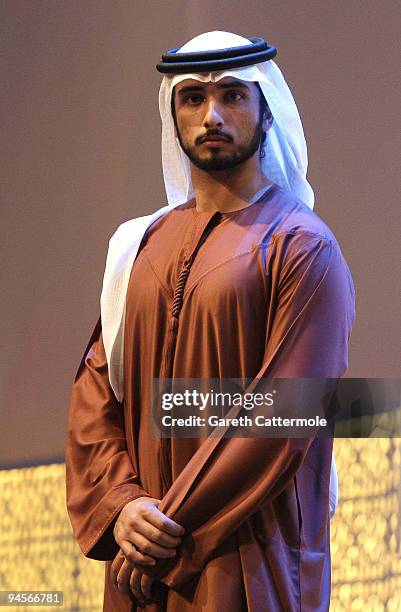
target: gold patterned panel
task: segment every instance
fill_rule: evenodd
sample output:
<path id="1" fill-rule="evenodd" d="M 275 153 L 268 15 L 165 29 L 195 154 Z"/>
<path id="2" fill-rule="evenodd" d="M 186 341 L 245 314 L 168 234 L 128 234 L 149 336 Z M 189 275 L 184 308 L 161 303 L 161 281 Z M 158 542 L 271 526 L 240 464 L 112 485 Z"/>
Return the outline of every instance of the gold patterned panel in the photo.
<path id="1" fill-rule="evenodd" d="M 372 439 L 337 439 L 334 443 L 335 453 L 339 474 L 340 502 L 337 512 L 331 523 L 332 576 L 333 580 L 331 611 L 336 612 L 346 612 L 361 610 L 365 612 L 401 611 L 401 556 L 400 535 L 401 486 L 400 469 L 401 441 L 397 439 Z"/>
<path id="2" fill-rule="evenodd" d="M 339 439 L 334 441 L 340 484 L 340 504 L 331 525 L 332 577 L 332 612 L 349 612 L 362 610 L 366 612 L 399 612 L 401 608 L 401 440 L 378 439 Z M 0 471 L 0 590 L 64 590 L 64 606 L 60 609 L 74 612 L 102 610 L 104 564 L 83 557 L 73 537 L 65 507 L 65 467 L 62 463 L 53 465 Z M 22 606 L 12 606 L 14 610 L 27 610 Z M 49 610 L 49 608 L 35 606 L 35 610 Z"/>
<path id="3" fill-rule="evenodd" d="M 57 609 L 73 611 L 98 611 L 102 609 L 103 593 L 103 563 L 87 559 L 83 557 L 73 537 L 65 505 L 65 464 L 52 465 L 0 471 L 0 590 L 64 590 L 64 606 Z M 34 606 L 34 610 L 56 610 L 57 608 Z M 27 610 L 27 607 L 13 605 L 12 610 Z"/>

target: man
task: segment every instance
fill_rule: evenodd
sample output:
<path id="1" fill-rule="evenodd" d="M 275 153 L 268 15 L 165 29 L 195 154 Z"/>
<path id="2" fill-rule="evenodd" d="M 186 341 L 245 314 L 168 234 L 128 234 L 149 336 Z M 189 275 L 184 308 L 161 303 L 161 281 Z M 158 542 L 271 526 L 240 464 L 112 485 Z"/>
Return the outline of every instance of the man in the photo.
<path id="1" fill-rule="evenodd" d="M 276 50 L 261 39 L 249 39 L 223 32 L 210 32 L 197 37 L 179 49 L 166 53 L 157 68 L 165 74 L 160 92 L 160 108 L 163 125 L 163 169 L 169 205 L 149 216 L 122 224 L 110 242 L 101 302 L 101 315 L 76 375 L 71 402 L 67 451 L 67 504 L 74 532 L 85 555 L 107 561 L 104 610 L 235 611 L 328 610 L 330 596 L 329 485 L 332 462 L 332 440 L 321 438 L 157 438 L 152 435 L 151 379 L 235 378 L 259 381 L 265 378 L 338 378 L 347 368 L 347 347 L 354 315 L 354 292 L 351 276 L 336 240 L 325 224 L 312 211 L 314 194 L 306 178 L 306 145 L 295 102 L 277 66 L 272 61 Z"/>

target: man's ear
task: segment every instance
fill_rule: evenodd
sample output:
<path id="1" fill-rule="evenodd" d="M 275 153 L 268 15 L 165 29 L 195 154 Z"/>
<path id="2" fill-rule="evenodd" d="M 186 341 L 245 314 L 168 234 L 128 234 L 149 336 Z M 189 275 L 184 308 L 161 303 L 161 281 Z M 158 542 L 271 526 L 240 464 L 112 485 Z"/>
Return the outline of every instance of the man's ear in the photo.
<path id="1" fill-rule="evenodd" d="M 266 107 L 263 113 L 263 124 L 266 131 L 266 132 L 271 128 L 273 121 L 273 116 L 271 112 L 270 108 Z"/>
<path id="2" fill-rule="evenodd" d="M 263 119 L 265 120 L 267 124 L 271 124 L 269 126 L 273 123 L 273 116 L 271 111 L 269 107 L 267 106 L 263 112 Z"/>

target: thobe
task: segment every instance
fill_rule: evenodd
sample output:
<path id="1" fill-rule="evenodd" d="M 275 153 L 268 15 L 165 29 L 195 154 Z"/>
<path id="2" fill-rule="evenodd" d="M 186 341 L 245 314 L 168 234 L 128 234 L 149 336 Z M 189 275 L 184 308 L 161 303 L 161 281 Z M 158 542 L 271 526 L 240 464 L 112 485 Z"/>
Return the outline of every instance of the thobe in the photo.
<path id="1" fill-rule="evenodd" d="M 195 199 L 178 206 L 152 224 L 145 233 L 133 265 L 127 293 L 124 339 L 124 402 L 119 404 L 111 390 L 99 319 L 74 381 L 70 408 L 67 453 L 67 505 L 75 535 L 85 556 L 106 561 L 104 611 L 137 610 L 137 604 L 117 592 L 110 581 L 110 566 L 118 550 L 111 531 L 120 510 L 130 501 L 146 494 L 162 500 L 160 509 L 187 529 L 175 559 L 161 562 L 150 572 L 157 578 L 153 588 L 158 602 L 146 606 L 146 610 L 175 612 L 224 610 L 261 612 L 328 611 L 330 595 L 330 527 L 327 503 L 333 440 L 326 438 L 225 438 L 160 440 L 151 434 L 151 378 L 170 378 L 340 377 L 347 368 L 348 341 L 354 316 L 354 290 L 351 275 L 334 235 L 320 218 L 293 195 L 273 183 L 257 201 L 243 209 L 226 213 L 197 211 Z"/>

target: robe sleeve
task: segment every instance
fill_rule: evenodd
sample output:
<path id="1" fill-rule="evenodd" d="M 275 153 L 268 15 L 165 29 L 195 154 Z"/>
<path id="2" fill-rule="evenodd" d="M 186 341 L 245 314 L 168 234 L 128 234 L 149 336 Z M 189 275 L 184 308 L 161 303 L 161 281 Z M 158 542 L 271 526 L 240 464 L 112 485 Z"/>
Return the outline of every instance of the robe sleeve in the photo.
<path id="1" fill-rule="evenodd" d="M 297 229 L 292 232 L 273 237 L 266 255 L 265 270 L 270 288 L 270 302 L 268 314 L 265 352 L 262 366 L 256 378 L 339 378 L 347 367 L 348 341 L 354 316 L 354 288 L 348 267 L 334 238 Z M 149 572 L 170 587 L 178 588 L 200 573 L 219 545 L 265 504 L 275 499 L 290 483 L 305 457 L 314 438 L 207 438 L 172 485 L 159 506 L 161 510 L 186 528 L 187 532 L 177 553 L 176 561 L 162 561 Z"/>
<path id="2" fill-rule="evenodd" d="M 140 497 L 149 495 L 140 485 L 138 474 L 127 451 L 123 412 L 123 405 L 118 402 L 109 384 L 107 363 L 102 338 L 100 319 L 99 319 L 80 364 L 73 386 L 71 397 L 68 422 L 68 432 L 66 452 L 66 488 L 67 508 L 75 536 L 84 555 L 99 560 L 112 560 L 120 549 L 113 538 L 113 528 L 119 512 L 128 502 Z"/>

